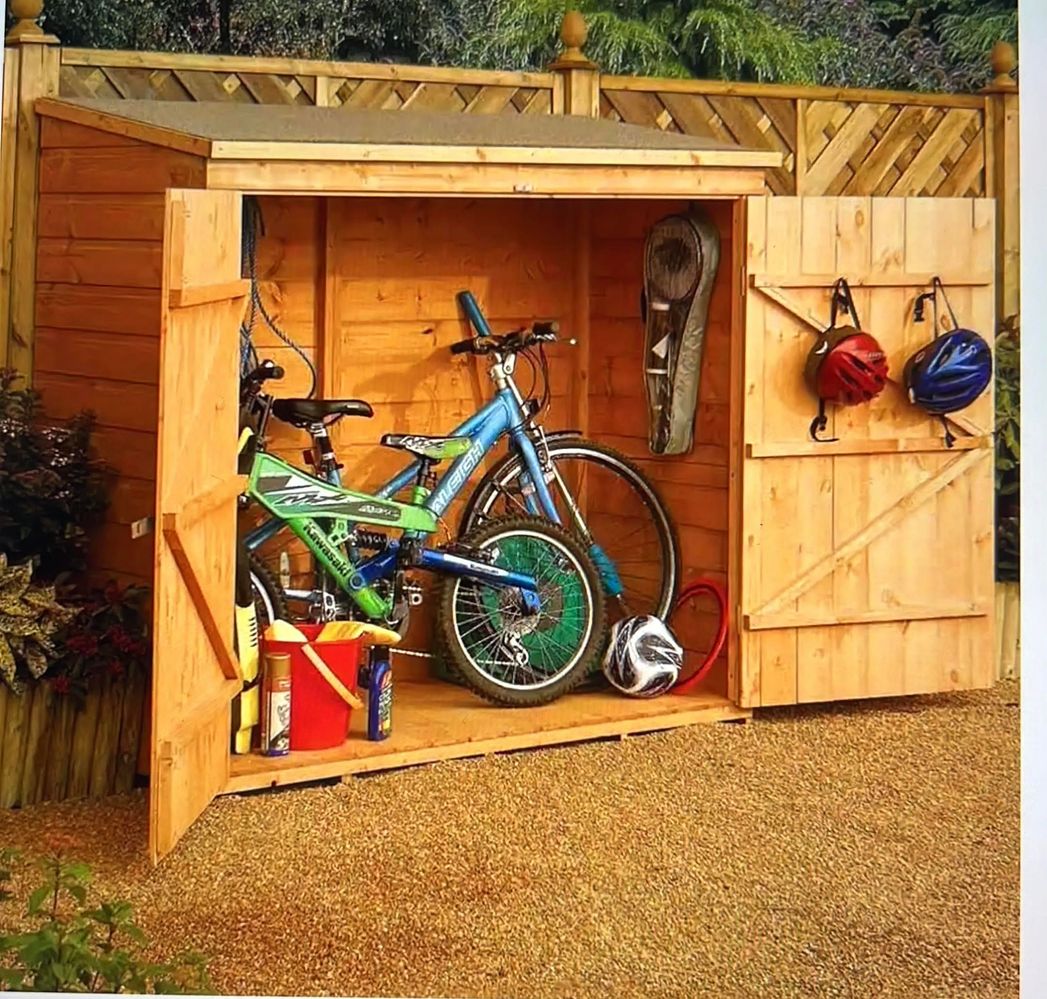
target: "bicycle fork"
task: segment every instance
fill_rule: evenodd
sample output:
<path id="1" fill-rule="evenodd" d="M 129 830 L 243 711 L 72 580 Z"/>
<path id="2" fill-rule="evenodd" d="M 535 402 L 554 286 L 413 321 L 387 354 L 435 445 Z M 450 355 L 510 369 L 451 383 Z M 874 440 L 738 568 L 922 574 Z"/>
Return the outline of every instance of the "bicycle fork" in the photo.
<path id="1" fill-rule="evenodd" d="M 542 475 L 546 483 L 556 483 L 576 532 L 587 546 L 588 552 L 596 567 L 606 592 L 624 606 L 624 588 L 614 562 L 594 539 L 579 507 L 551 456 L 544 430 L 540 427 L 533 427 L 537 439 L 535 446 Z M 521 490 L 529 513 L 540 515 L 539 507 L 534 498 L 536 488 L 525 462 L 521 476 Z"/>

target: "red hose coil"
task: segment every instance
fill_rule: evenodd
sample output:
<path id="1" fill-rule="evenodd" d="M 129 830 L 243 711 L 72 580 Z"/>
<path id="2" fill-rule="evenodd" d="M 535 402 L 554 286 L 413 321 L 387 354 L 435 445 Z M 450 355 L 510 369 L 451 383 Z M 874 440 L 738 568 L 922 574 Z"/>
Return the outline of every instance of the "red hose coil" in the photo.
<path id="1" fill-rule="evenodd" d="M 685 680 L 676 684 L 670 691 L 675 694 L 685 693 L 701 682 L 708 673 L 722 650 L 727 637 L 729 625 L 729 615 L 726 592 L 723 586 L 714 580 L 706 578 L 700 578 L 687 585 L 681 592 L 670 614 L 670 622 L 674 616 L 688 600 L 703 593 L 710 593 L 717 603 L 719 618 L 719 625 L 716 636 L 711 648 L 696 672 Z"/>

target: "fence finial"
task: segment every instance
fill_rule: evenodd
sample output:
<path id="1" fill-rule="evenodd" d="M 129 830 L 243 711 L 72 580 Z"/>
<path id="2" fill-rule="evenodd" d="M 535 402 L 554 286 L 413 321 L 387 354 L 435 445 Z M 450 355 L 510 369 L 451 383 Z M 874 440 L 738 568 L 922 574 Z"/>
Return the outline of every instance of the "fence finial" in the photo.
<path id="1" fill-rule="evenodd" d="M 10 0 L 10 13 L 18 20 L 6 35 L 6 42 L 11 43 L 28 36 L 44 36 L 44 31 L 37 22 L 43 10 L 43 0 Z"/>
<path id="2" fill-rule="evenodd" d="M 996 90 L 1017 90 L 1017 85 L 1011 75 L 1017 65 L 1016 51 L 1013 45 L 1002 40 L 995 43 L 990 52 L 990 63 L 994 76 L 989 89 Z"/>
<path id="3" fill-rule="evenodd" d="M 582 51 L 588 35 L 588 27 L 582 13 L 577 10 L 568 10 L 565 14 L 561 25 L 560 38 L 563 45 L 563 50 L 557 60 L 558 64 L 576 63 L 589 66 L 589 61 Z"/>

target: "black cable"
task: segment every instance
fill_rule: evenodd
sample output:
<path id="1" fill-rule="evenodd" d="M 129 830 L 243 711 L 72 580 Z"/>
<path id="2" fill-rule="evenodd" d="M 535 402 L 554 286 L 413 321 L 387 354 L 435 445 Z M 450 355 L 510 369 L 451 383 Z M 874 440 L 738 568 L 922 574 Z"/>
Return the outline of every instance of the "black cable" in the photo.
<path id="1" fill-rule="evenodd" d="M 257 353 L 253 345 L 252 336 L 257 314 L 261 315 L 266 325 L 284 344 L 292 349 L 304 363 L 310 372 L 311 383 L 307 398 L 313 398 L 317 384 L 317 371 L 305 351 L 279 328 L 266 309 L 261 297 L 257 277 L 257 239 L 260 230 L 264 236 L 264 219 L 256 197 L 247 197 L 244 204 L 245 215 L 242 245 L 248 265 L 248 274 L 250 281 L 250 307 L 247 324 L 241 326 L 242 349 L 241 354 L 241 363 L 253 362 L 251 366 L 257 366 Z M 242 345 L 245 339 L 247 344 L 246 348 Z"/>

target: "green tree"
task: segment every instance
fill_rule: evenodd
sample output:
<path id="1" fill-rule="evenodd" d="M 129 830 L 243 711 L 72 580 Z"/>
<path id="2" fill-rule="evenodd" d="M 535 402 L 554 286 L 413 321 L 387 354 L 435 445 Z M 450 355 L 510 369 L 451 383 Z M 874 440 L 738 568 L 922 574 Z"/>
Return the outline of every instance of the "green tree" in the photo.
<path id="1" fill-rule="evenodd" d="M 988 49 L 998 38 L 1017 41 L 1016 0 L 576 0 L 590 27 L 586 53 L 607 72 L 910 89 L 973 89 L 986 82 Z M 46 26 L 67 44 L 95 47 L 288 56 L 524 69 L 543 68 L 556 54 L 565 0 L 297 0 L 63 0 L 46 0 Z"/>
<path id="2" fill-rule="evenodd" d="M 585 13 L 590 30 L 586 53 L 607 72 L 649 75 L 812 82 L 819 76 L 820 66 L 837 45 L 827 37 L 806 38 L 784 22 L 777 21 L 751 0 L 579 0 L 577 7 Z M 493 16 L 484 30 L 468 40 L 466 50 L 477 64 L 525 68 L 543 67 L 555 56 L 559 28 L 564 9 L 563 0 L 497 0 L 492 7 Z"/>

